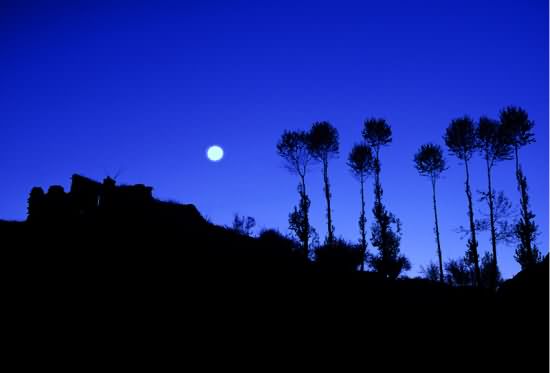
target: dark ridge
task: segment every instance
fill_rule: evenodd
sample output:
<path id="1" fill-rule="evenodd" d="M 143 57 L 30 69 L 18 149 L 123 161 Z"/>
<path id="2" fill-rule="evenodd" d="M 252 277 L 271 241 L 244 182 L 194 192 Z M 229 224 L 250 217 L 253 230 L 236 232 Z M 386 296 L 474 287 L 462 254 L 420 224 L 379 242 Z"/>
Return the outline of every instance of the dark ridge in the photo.
<path id="1" fill-rule="evenodd" d="M 258 237 L 249 237 L 231 229 L 214 225 L 204 219 L 194 206 L 160 201 L 152 197 L 152 188 L 144 185 L 119 186 L 109 177 L 101 183 L 74 174 L 69 193 L 54 185 L 45 194 L 41 188 L 33 188 L 29 198 L 29 216 L 25 222 L 0 221 L 0 237 L 6 278 L 8 319 L 19 327 L 16 339 L 25 337 L 25 331 L 40 331 L 37 343 L 48 345 L 48 336 L 59 335 L 89 344 L 98 339 L 103 346 L 114 349 L 120 343 L 137 351 L 173 347 L 169 334 L 197 342 L 206 335 L 216 336 L 230 345 L 243 337 L 257 347 L 280 340 L 290 350 L 314 346 L 313 356 L 342 353 L 335 350 L 342 348 L 356 364 L 353 351 L 361 350 L 372 359 L 369 364 L 383 363 L 387 370 L 434 359 L 445 359 L 464 369 L 473 366 L 478 370 L 495 371 L 517 365 L 527 372 L 548 371 L 548 259 L 505 282 L 497 293 L 487 289 L 459 287 L 421 279 L 389 280 L 371 272 L 356 272 L 344 261 L 335 267 L 326 263 L 342 257 L 328 252 L 319 263 L 306 260 L 294 242 L 275 231 L 265 231 Z M 107 337 L 114 329 L 122 334 L 118 342 Z M 82 354 L 76 345 L 67 347 L 67 353 Z M 395 358 L 406 353 L 412 354 L 408 359 Z"/>

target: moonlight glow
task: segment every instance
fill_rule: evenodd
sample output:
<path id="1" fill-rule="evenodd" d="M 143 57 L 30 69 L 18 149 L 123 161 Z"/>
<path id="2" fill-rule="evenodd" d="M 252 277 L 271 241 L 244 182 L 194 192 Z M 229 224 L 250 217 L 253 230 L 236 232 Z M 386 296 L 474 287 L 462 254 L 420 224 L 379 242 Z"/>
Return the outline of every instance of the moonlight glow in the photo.
<path id="1" fill-rule="evenodd" d="M 223 149 L 220 146 L 214 145 L 210 147 L 209 147 L 207 151 L 207 155 L 208 159 L 215 162 L 220 161 L 223 157 L 224 153 Z"/>

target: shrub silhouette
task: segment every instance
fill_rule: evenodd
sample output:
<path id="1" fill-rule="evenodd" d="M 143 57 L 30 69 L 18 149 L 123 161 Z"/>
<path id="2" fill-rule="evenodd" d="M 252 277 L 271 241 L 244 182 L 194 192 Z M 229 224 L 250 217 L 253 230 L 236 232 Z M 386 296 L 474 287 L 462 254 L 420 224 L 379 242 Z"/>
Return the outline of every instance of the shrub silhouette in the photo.
<path id="1" fill-rule="evenodd" d="M 283 252 L 290 253 L 294 251 L 298 247 L 298 243 L 291 239 L 285 236 L 277 230 L 271 229 L 265 229 L 260 232 L 258 238 L 261 243 L 263 247 L 280 250 Z"/>
<path id="2" fill-rule="evenodd" d="M 475 274 L 472 270 L 469 264 L 462 258 L 456 260 L 452 259 L 448 261 L 445 265 L 446 275 L 447 282 L 452 285 L 457 286 L 471 286 L 475 284 Z"/>
<path id="3" fill-rule="evenodd" d="M 351 272 L 356 271 L 362 260 L 362 254 L 360 249 L 357 245 L 353 245 L 340 238 L 341 239 L 336 239 L 331 243 L 327 243 L 315 249 L 315 263 L 320 270 L 332 272 Z"/>
<path id="4" fill-rule="evenodd" d="M 475 273 L 472 267 L 469 263 L 462 258 L 458 260 L 451 260 L 446 263 L 447 282 L 455 286 L 471 286 L 475 284 Z M 494 261 L 490 252 L 485 252 L 481 259 L 480 267 L 481 281 L 480 286 L 489 289 L 493 286 L 498 287 L 498 285 L 502 283 L 502 278 L 500 272 L 498 270 L 495 278 L 493 270 Z"/>
<path id="5" fill-rule="evenodd" d="M 486 288 L 492 288 L 496 289 L 502 282 L 501 274 L 497 266 L 497 271 L 495 275 L 494 268 L 494 261 L 491 252 L 485 252 L 481 259 L 481 266 L 480 264 L 482 286 Z"/>
<path id="6" fill-rule="evenodd" d="M 235 213 L 232 225 L 232 229 L 237 232 L 243 235 L 247 236 L 251 236 L 252 232 L 252 229 L 256 226 L 256 222 L 254 218 L 249 216 L 245 217 L 246 216 L 240 216 L 236 214 Z"/>
<path id="7" fill-rule="evenodd" d="M 441 281 L 440 272 L 440 266 L 435 263 L 431 262 L 425 267 L 421 266 L 420 271 L 425 279 L 432 281 Z"/>

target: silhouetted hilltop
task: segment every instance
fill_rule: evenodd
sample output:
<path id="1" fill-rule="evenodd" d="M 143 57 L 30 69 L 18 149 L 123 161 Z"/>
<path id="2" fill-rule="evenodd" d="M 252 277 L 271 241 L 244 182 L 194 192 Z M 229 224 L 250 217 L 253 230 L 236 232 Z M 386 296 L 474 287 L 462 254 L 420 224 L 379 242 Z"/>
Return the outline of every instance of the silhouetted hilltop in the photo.
<path id="1" fill-rule="evenodd" d="M 282 273 L 289 271 L 300 273 L 322 272 L 351 273 L 357 265 L 347 261 L 346 252 L 318 252 L 319 257 L 314 263 L 304 257 L 299 244 L 275 231 L 267 230 L 258 237 L 251 237 L 232 229 L 215 225 L 204 219 L 194 205 L 162 201 L 152 197 L 153 188 L 142 184 L 130 185 L 117 185 L 114 179 L 108 177 L 100 182 L 74 173 L 68 193 L 59 185 L 50 186 L 46 194 L 41 187 L 32 188 L 28 200 L 28 216 L 25 222 L 0 222 L 0 234 L 6 248 L 11 248 L 10 253 L 16 256 L 19 251 L 34 252 L 36 257 L 44 256 L 42 263 L 50 261 L 49 266 L 55 266 L 86 255 L 86 264 L 102 261 L 104 267 L 120 261 L 119 271 L 131 270 L 126 264 L 132 261 L 146 260 L 157 265 L 196 271 L 218 271 L 235 273 L 276 271 Z M 534 280 L 522 280 L 525 276 L 522 271 L 515 279 L 504 284 L 502 293 L 513 293 L 515 288 L 535 288 L 542 279 L 540 275 Z M 420 290 L 432 287 L 431 282 L 417 281 L 415 286 Z M 377 273 L 362 273 L 360 277 L 379 281 Z M 539 271 L 544 271 L 544 265 L 538 265 Z M 451 289 L 446 285 L 437 285 L 445 289 Z M 413 283 L 407 280 L 396 283 Z"/>
<path id="2" fill-rule="evenodd" d="M 525 295 L 524 289 L 536 289 L 540 291 L 540 295 L 548 294 L 549 282 L 548 284 L 549 270 L 549 255 L 547 254 L 542 262 L 536 264 L 531 268 L 518 272 L 513 278 L 506 281 L 501 285 L 500 290 L 501 294 L 508 296 L 513 296 L 522 294 Z"/>
<path id="3" fill-rule="evenodd" d="M 17 255 L 18 251 L 33 252 L 41 264 L 47 263 L 51 268 L 69 264 L 71 260 L 78 260 L 84 265 L 118 266 L 117 272 L 132 271 L 131 264 L 148 265 L 193 271 L 227 271 L 231 272 L 276 270 L 283 271 L 305 269 L 308 264 L 295 248 L 293 242 L 277 232 L 267 231 L 256 239 L 230 229 L 212 224 L 203 218 L 195 206 L 161 201 L 152 196 L 153 188 L 142 184 L 132 185 L 117 185 L 113 179 L 107 178 L 101 183 L 79 175 L 73 175 L 70 190 L 66 193 L 62 186 L 51 186 L 46 193 L 39 187 L 32 188 L 28 201 L 28 219 L 24 222 L 3 222 L 0 226 L 0 234 L 13 255 Z"/>
<path id="4" fill-rule="evenodd" d="M 516 318 L 520 315 L 524 315 L 525 321 L 529 323 L 540 324 L 536 327 L 548 332 L 549 328 L 548 322 L 549 318 L 549 255 L 547 254 L 543 261 L 517 273 L 513 278 L 504 282 L 499 289 L 497 295 L 503 310 L 507 311 L 510 318 Z"/>
<path id="5" fill-rule="evenodd" d="M 416 357 L 423 362 L 446 358 L 466 367 L 473 366 L 491 371 L 519 363 L 527 372 L 548 371 L 548 256 L 542 264 L 522 272 L 503 284 L 499 293 L 480 288 L 458 287 L 421 279 L 389 280 L 373 272 L 354 272 L 346 265 L 331 266 L 334 255 L 328 255 L 318 263 L 305 259 L 295 242 L 270 229 L 252 238 L 234 230 L 212 224 L 203 218 L 194 206 L 160 201 L 152 197 L 152 188 L 144 185 L 119 186 L 109 177 L 101 183 L 74 174 L 69 193 L 57 186 L 50 187 L 45 194 L 41 188 L 33 188 L 29 198 L 29 216 L 25 222 L 0 222 L 0 236 L 9 289 L 15 294 L 13 303 L 29 328 L 40 328 L 46 325 L 79 325 L 86 319 L 85 335 L 106 334 L 122 327 L 128 338 L 136 333 L 136 328 L 154 322 L 169 330 L 177 324 L 192 325 L 198 322 L 203 328 L 198 333 L 226 331 L 233 336 L 248 332 L 259 341 L 275 338 L 300 338 L 321 344 L 323 348 L 336 344 L 347 348 L 389 355 L 394 359 L 406 350 L 420 350 Z M 111 317 L 114 312 L 124 316 L 115 323 Z M 165 341 L 163 337 L 153 336 L 148 339 Z M 59 309 L 72 309 L 71 313 L 63 313 Z M 48 323 L 36 322 L 47 317 Z M 386 367 L 395 365 L 388 359 Z M 335 353 L 331 346 L 326 353 Z"/>

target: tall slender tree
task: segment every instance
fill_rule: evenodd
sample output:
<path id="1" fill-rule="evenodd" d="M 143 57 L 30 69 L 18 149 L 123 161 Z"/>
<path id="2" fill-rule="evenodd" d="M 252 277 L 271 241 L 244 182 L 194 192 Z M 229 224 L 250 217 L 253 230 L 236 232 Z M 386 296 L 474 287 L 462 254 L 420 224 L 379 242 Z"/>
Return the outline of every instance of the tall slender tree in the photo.
<path id="1" fill-rule="evenodd" d="M 446 168 L 446 162 L 444 158 L 442 149 L 439 145 L 431 144 L 424 144 L 414 156 L 415 167 L 421 175 L 430 177 L 432 188 L 433 207 L 435 219 L 435 231 L 437 248 L 437 252 L 439 263 L 439 278 L 440 282 L 444 282 L 443 264 L 439 230 L 436 197 L 436 182 L 442 173 Z"/>
<path id="2" fill-rule="evenodd" d="M 479 150 L 486 163 L 486 167 L 488 184 L 488 190 L 484 195 L 488 201 L 489 211 L 490 232 L 492 249 L 492 269 L 489 283 L 491 288 L 496 289 L 498 277 L 497 248 L 497 237 L 495 213 L 495 202 L 494 204 L 495 194 L 492 185 L 492 170 L 494 165 L 499 161 L 511 159 L 512 147 L 506 139 L 503 128 L 499 122 L 484 116 L 479 119 L 476 131 Z M 485 258 L 486 262 L 489 259 Z"/>
<path id="3" fill-rule="evenodd" d="M 309 214 L 310 200 L 306 191 L 306 177 L 312 158 L 310 151 L 310 143 L 309 134 L 303 131 L 285 131 L 281 137 L 277 145 L 277 153 L 284 159 L 286 168 L 293 174 L 297 174 L 299 178 L 298 190 L 300 198 L 299 207 L 295 209 L 289 216 L 289 223 L 290 227 L 296 234 L 301 242 L 305 257 L 309 258 L 309 240 L 312 234 L 312 230 L 309 221 Z"/>
<path id="4" fill-rule="evenodd" d="M 410 269 L 410 263 L 406 257 L 400 254 L 401 223 L 392 213 L 388 212 L 382 202 L 383 191 L 380 180 L 380 175 L 381 165 L 379 156 L 381 147 L 389 144 L 392 140 L 392 133 L 391 128 L 387 122 L 383 119 L 373 119 L 365 120 L 362 134 L 365 141 L 374 151 L 373 169 L 375 176 L 375 201 L 373 209 L 373 213 L 375 220 L 373 224 L 371 238 L 372 245 L 378 249 L 380 255 L 371 255 L 369 258 L 370 265 L 385 278 L 396 279 L 402 271 Z"/>
<path id="5" fill-rule="evenodd" d="M 467 258 L 468 262 L 473 264 L 474 268 L 476 287 L 481 285 L 478 249 L 478 243 L 476 237 L 476 230 L 474 216 L 474 212 L 470 182 L 470 177 L 468 163 L 471 158 L 477 149 L 477 145 L 474 122 L 470 117 L 466 116 L 452 120 L 445 133 L 444 139 L 449 151 L 465 164 L 466 175 L 465 188 L 468 204 L 468 211 L 470 231 L 470 237 L 468 244 Z"/>
<path id="6" fill-rule="evenodd" d="M 527 268 L 540 261 L 542 257 L 535 243 L 537 232 L 537 227 L 534 221 L 535 214 L 529 209 L 529 201 L 527 179 L 523 173 L 519 159 L 519 149 L 535 141 L 533 132 L 534 122 L 530 120 L 526 111 L 520 107 L 509 106 L 500 111 L 500 119 L 507 141 L 514 150 L 515 166 L 515 170 L 518 190 L 520 194 L 520 219 L 515 228 L 515 234 L 519 242 L 515 254 L 516 259 L 523 269 Z"/>
<path id="7" fill-rule="evenodd" d="M 373 156 L 371 148 L 365 144 L 356 144 L 352 149 L 348 157 L 348 165 L 355 177 L 359 180 L 360 184 L 361 210 L 359 219 L 359 223 L 361 251 L 361 259 L 360 270 L 364 272 L 364 264 L 366 257 L 367 248 L 366 233 L 366 218 L 365 209 L 364 186 L 365 181 L 367 177 L 373 170 Z"/>
<path id="8" fill-rule="evenodd" d="M 338 155 L 339 151 L 339 137 L 337 129 L 328 122 L 324 121 L 314 123 L 310 131 L 310 140 L 309 144 L 312 157 L 322 163 L 322 167 L 325 197 L 326 201 L 327 211 L 326 215 L 327 219 L 327 242 L 330 246 L 334 240 L 334 227 L 332 222 L 331 199 L 330 183 L 329 182 L 328 171 L 329 159 Z"/>

